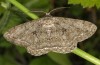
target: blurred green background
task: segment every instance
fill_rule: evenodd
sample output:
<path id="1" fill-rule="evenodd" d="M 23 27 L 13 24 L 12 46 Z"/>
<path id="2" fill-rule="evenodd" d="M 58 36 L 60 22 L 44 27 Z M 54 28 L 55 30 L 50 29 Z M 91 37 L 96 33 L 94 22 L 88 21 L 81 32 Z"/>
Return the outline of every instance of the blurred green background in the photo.
<path id="1" fill-rule="evenodd" d="M 25 14 L 14 6 L 10 4 L 6 1 L 4 0 L 0 0 L 0 32 L 0 65 L 93 65 L 93 64 L 87 61 L 72 53 L 67 54 L 63 54 L 53 53 L 40 56 L 36 57 L 29 54 L 27 52 L 25 48 L 13 45 L 13 44 L 5 40 L 3 37 L 4 32 L 11 28 L 12 27 L 17 25 L 28 21 L 32 19 Z M 55 11 L 55 13 L 53 13 L 53 16 L 57 16 L 68 17 L 78 19 L 86 20 L 90 21 L 95 24 L 97 25 L 98 29 L 94 35 L 90 38 L 78 44 L 78 47 L 83 50 L 94 56 L 98 58 L 100 58 L 100 11 L 99 7 L 95 6 L 94 5 L 89 8 L 88 6 L 90 5 L 90 4 L 86 7 L 88 8 L 82 8 L 85 7 L 80 4 L 72 5 L 74 4 L 68 4 L 68 0 L 16 0 L 19 2 L 30 10 L 33 11 L 35 10 L 40 11 L 48 12 L 53 9 L 60 7 L 69 7 L 65 10 L 66 9 L 59 11 Z M 39 17 L 43 17 L 41 13 L 36 13 Z M 76 1 L 77 3 L 77 0 Z"/>

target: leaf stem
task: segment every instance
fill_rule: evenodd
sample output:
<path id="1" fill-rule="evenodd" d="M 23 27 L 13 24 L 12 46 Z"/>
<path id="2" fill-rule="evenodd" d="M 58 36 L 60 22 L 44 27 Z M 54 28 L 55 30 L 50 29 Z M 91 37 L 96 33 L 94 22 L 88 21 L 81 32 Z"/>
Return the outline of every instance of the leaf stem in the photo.
<path id="1" fill-rule="evenodd" d="M 75 54 L 87 60 L 96 65 L 100 65 L 100 60 L 93 56 L 85 52 L 78 48 L 77 48 L 72 52 Z"/>
<path id="2" fill-rule="evenodd" d="M 7 0 L 14 5 L 22 11 L 33 19 L 38 19 L 38 16 L 30 12 L 31 11 L 26 8 L 21 4 L 15 0 Z"/>

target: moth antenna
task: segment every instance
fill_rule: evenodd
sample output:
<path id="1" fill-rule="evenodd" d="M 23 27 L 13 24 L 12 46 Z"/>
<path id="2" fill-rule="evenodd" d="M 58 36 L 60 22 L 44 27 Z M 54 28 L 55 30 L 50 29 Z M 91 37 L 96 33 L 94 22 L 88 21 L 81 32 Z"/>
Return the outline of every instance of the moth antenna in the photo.
<path id="1" fill-rule="evenodd" d="M 46 14 L 46 12 L 42 11 L 32 11 L 30 12 L 38 13 L 42 13 Z"/>
<path id="2" fill-rule="evenodd" d="M 56 8 L 50 11 L 49 14 L 50 14 L 55 11 L 57 11 L 62 9 L 71 8 L 69 7 L 60 7 Z"/>

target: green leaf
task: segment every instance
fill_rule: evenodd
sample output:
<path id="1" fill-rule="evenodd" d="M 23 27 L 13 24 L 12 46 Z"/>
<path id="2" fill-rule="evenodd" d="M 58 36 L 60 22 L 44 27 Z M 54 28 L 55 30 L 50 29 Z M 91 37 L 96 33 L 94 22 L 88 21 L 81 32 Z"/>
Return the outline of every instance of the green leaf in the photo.
<path id="1" fill-rule="evenodd" d="M 100 8 L 100 0 L 96 0 L 96 7 L 99 8 Z"/>
<path id="2" fill-rule="evenodd" d="M 95 5 L 95 1 L 97 0 L 85 0 L 81 2 L 81 4 L 85 9 L 85 7 L 89 7 L 89 8 L 94 6 Z"/>
<path id="3" fill-rule="evenodd" d="M 80 4 L 81 2 L 81 0 L 68 0 L 68 4 Z"/>
<path id="4" fill-rule="evenodd" d="M 95 7 L 100 8 L 100 0 L 68 0 L 68 4 L 81 4 L 84 8 L 87 7 L 91 8 L 92 7 L 97 6 Z"/>

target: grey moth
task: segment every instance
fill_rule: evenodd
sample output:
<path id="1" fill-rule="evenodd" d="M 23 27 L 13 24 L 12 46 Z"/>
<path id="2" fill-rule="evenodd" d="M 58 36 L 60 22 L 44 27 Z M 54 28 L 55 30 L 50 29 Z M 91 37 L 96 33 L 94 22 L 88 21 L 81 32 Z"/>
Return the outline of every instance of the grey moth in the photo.
<path id="1" fill-rule="evenodd" d="M 39 18 L 39 19 L 31 21 L 18 25 L 14 27 L 13 27 L 6 32 L 4 34 L 4 38 L 8 41 L 16 45 L 22 46 L 26 48 L 28 53 L 29 53 L 35 56 L 39 56 L 44 54 L 48 54 L 47 53 L 52 51 L 53 52 L 62 53 L 64 54 L 72 52 L 76 47 L 77 49 L 77 43 L 89 38 L 90 37 L 94 34 L 97 28 L 96 25 L 95 25 L 92 23 L 91 22 L 82 20 L 69 18 L 59 17 L 48 16 L 48 17 Z"/>

